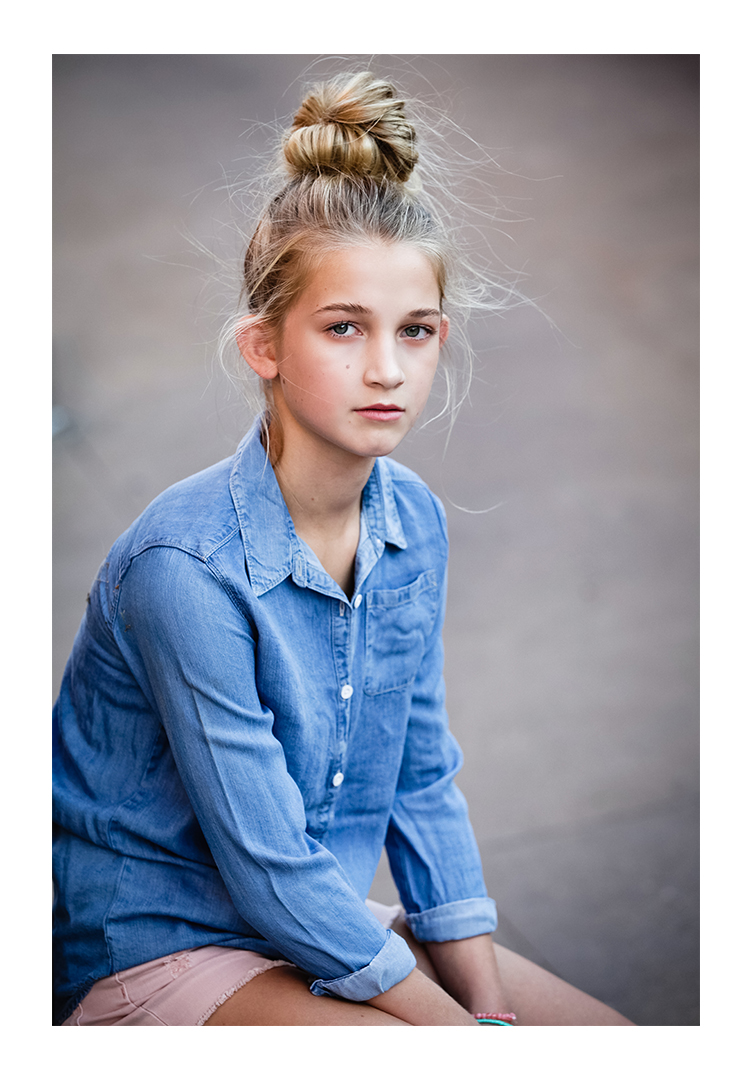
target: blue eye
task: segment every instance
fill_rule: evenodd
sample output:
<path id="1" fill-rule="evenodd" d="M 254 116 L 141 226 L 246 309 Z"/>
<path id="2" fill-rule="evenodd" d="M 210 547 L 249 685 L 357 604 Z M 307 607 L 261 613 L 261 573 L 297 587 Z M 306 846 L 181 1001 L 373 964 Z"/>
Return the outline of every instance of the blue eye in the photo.
<path id="1" fill-rule="evenodd" d="M 349 329 L 351 324 L 347 322 L 342 322 L 333 325 L 330 329 L 334 333 L 339 336 L 345 336 Z"/>

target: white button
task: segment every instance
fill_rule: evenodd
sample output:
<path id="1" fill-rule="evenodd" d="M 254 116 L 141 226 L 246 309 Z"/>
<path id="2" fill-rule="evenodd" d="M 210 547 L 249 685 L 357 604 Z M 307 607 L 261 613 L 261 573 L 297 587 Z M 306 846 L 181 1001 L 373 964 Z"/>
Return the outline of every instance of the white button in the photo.
<path id="1" fill-rule="evenodd" d="M 357 594 L 353 602 L 353 606 L 357 609 L 361 604 L 363 598 L 361 594 Z"/>
<path id="2" fill-rule="evenodd" d="M 353 687 L 347 684 L 341 688 L 341 697 L 344 699 L 348 699 L 352 696 L 353 692 Z"/>
<path id="3" fill-rule="evenodd" d="M 342 772 L 339 772 L 334 775 L 332 782 L 332 785 L 337 787 L 341 785 L 344 779 L 344 776 Z"/>

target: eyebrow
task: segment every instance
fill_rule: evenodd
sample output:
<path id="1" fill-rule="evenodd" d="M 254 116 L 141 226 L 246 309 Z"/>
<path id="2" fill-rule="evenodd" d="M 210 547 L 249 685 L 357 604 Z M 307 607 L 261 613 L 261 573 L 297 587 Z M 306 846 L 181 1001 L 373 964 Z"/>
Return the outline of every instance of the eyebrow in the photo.
<path id="1" fill-rule="evenodd" d="M 314 312 L 315 315 L 330 312 L 341 312 L 356 315 L 363 315 L 367 316 L 372 314 L 371 310 L 359 304 L 351 303 L 334 303 L 321 307 Z M 412 319 L 418 319 L 434 317 L 441 317 L 441 311 L 436 308 L 420 308 L 407 313 L 406 318 Z"/>

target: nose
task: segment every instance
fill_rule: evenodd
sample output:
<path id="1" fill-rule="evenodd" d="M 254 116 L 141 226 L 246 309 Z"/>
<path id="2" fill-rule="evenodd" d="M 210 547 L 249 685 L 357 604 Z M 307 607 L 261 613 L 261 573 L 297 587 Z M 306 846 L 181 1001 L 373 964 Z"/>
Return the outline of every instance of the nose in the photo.
<path id="1" fill-rule="evenodd" d="M 391 389 L 397 388 L 405 381 L 405 375 L 398 354 L 398 348 L 392 337 L 381 337 L 374 338 L 370 348 L 365 369 L 364 380 L 367 385 Z"/>

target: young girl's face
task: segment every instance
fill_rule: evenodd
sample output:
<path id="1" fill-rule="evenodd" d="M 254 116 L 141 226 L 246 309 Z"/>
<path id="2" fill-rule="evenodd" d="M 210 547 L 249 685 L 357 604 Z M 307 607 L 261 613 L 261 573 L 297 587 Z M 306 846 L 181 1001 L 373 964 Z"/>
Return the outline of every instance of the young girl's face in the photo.
<path id="1" fill-rule="evenodd" d="M 273 395 L 283 429 L 283 446 L 304 446 L 308 452 L 331 451 L 367 458 L 389 454 L 410 430 L 426 404 L 448 326 L 447 317 L 441 314 L 439 287 L 429 259 L 412 245 L 375 243 L 331 253 L 317 269 L 287 315 L 273 346 L 276 376 L 273 382 Z"/>

